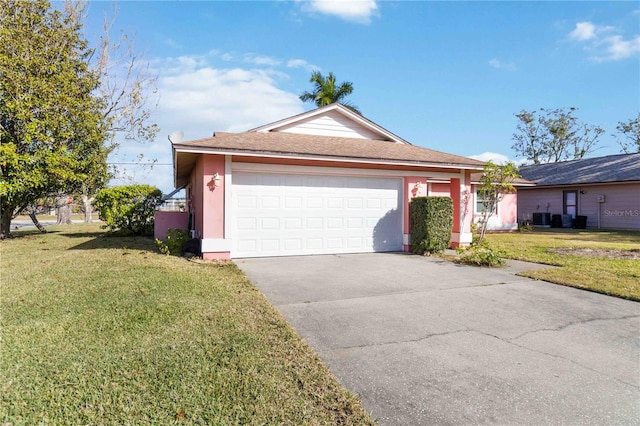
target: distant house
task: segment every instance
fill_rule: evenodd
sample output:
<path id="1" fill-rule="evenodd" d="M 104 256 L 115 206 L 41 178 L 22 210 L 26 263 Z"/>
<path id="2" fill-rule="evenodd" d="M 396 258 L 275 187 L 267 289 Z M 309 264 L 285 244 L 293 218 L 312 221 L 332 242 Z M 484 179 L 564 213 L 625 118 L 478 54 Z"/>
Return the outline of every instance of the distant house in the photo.
<path id="1" fill-rule="evenodd" d="M 616 155 L 555 163 L 525 166 L 520 167 L 521 177 L 536 184 L 534 187 L 518 187 L 517 206 L 519 220 L 530 218 L 537 213 L 539 218 L 541 213 L 548 216 L 564 215 L 564 219 L 586 219 L 586 227 L 593 228 L 640 230 L 640 153 Z"/>

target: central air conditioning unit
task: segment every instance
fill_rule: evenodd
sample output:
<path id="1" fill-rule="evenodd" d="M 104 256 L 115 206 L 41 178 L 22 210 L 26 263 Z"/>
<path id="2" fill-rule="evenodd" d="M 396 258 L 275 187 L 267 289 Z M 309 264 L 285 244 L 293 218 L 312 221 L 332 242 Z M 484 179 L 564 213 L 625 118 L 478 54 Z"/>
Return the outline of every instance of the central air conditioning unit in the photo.
<path id="1" fill-rule="evenodd" d="M 538 212 L 539 213 L 533 213 L 532 217 L 533 219 L 533 225 L 535 226 L 546 227 L 550 227 L 551 225 L 551 214 L 547 212 L 542 213 Z"/>

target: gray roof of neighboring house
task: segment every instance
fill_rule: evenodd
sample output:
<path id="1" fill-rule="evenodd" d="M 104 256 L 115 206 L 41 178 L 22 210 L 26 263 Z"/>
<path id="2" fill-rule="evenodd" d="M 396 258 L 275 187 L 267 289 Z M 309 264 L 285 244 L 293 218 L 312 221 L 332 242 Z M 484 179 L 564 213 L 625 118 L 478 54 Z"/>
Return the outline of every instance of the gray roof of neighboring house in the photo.
<path id="1" fill-rule="evenodd" d="M 640 181 L 640 153 L 624 154 L 545 164 L 521 166 L 520 173 L 523 178 L 529 181 L 534 182 L 539 186 L 552 186 L 619 182 Z"/>

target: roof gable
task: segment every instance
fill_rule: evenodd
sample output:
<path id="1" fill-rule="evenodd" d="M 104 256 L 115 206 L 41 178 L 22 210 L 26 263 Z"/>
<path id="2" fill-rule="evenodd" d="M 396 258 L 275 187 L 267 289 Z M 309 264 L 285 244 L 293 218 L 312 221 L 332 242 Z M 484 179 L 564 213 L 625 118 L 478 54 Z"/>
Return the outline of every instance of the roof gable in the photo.
<path id="1" fill-rule="evenodd" d="M 524 166 L 520 166 L 520 173 L 522 177 L 537 184 L 537 186 L 547 186 L 604 183 L 617 182 L 640 181 L 640 153 L 635 154 L 624 154 L 554 163 Z"/>
<path id="2" fill-rule="evenodd" d="M 408 142 L 362 116 L 341 105 L 336 103 L 268 124 L 250 130 L 247 132 L 279 132 L 309 135 L 378 140 L 405 144 L 409 144 Z"/>

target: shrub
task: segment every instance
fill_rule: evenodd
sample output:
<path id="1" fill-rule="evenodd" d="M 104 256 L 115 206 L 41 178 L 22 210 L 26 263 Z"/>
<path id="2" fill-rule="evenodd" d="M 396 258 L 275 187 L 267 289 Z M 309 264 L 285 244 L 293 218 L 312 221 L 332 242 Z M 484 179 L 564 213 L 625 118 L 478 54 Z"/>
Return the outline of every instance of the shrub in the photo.
<path id="1" fill-rule="evenodd" d="M 451 198 L 447 197 L 417 197 L 412 199 L 409 207 L 410 217 L 410 228 L 411 248 L 413 253 L 420 254 L 441 252 L 450 246 L 453 221 L 453 202 Z"/>
<path id="2" fill-rule="evenodd" d="M 461 255 L 457 262 L 472 265 L 480 266 L 497 267 L 502 266 L 506 263 L 499 255 L 498 253 L 493 250 L 485 243 L 478 244 L 475 244 L 468 247 L 461 247 L 455 250 Z"/>
<path id="3" fill-rule="evenodd" d="M 99 218 L 105 222 L 104 226 L 111 232 L 119 231 L 124 234 L 131 235 L 153 235 L 155 209 L 162 203 L 162 193 L 158 188 L 147 185 L 129 185 L 101 189 L 96 196 L 94 203 L 99 210 Z"/>
<path id="4" fill-rule="evenodd" d="M 161 253 L 169 255 L 174 255 L 176 256 L 181 254 L 182 250 L 183 243 L 189 239 L 189 235 L 188 231 L 180 229 L 170 228 L 172 229 L 168 229 L 167 234 L 164 240 L 156 239 L 155 242 Z"/>

